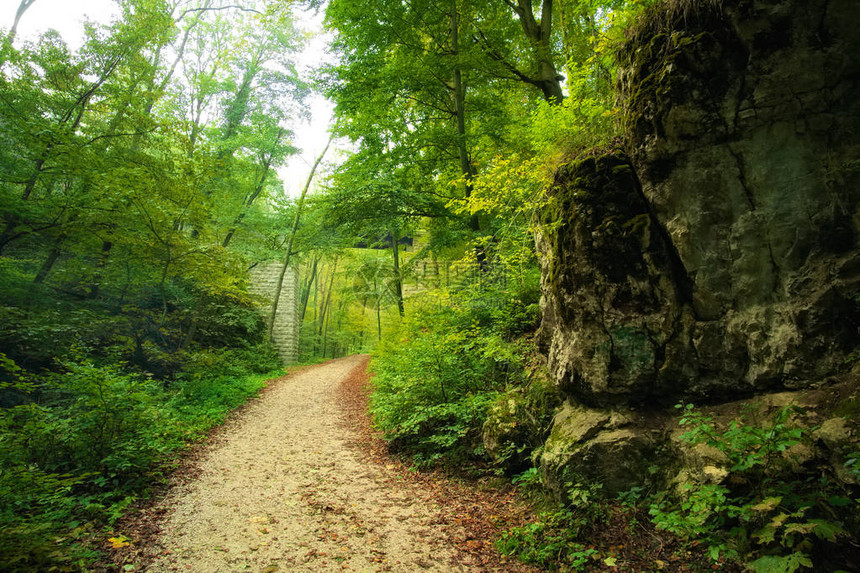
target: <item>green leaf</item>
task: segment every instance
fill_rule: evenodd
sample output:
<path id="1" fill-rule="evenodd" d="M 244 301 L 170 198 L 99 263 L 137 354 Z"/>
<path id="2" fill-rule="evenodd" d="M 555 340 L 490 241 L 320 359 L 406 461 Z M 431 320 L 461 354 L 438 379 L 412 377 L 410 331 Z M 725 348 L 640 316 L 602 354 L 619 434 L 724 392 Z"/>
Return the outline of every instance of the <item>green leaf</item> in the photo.
<path id="1" fill-rule="evenodd" d="M 752 536 L 760 545 L 766 545 L 774 541 L 777 528 L 770 524 L 766 526 L 753 533 Z"/>
<path id="2" fill-rule="evenodd" d="M 802 535 L 805 535 L 811 532 L 815 529 L 815 525 L 808 522 L 802 523 L 790 523 L 786 524 L 784 532 L 786 536 L 791 534 L 798 533 Z"/>
<path id="3" fill-rule="evenodd" d="M 719 560 L 722 547 L 718 545 L 711 545 L 708 549 L 708 553 L 710 558 L 714 561 L 718 561 Z"/>
<path id="4" fill-rule="evenodd" d="M 801 553 L 792 553 L 791 555 L 785 556 L 764 556 L 746 564 L 747 568 L 755 573 L 792 573 L 801 567 L 812 567 L 812 562 L 807 556 Z"/>
<path id="5" fill-rule="evenodd" d="M 786 521 L 790 516 L 784 512 L 774 516 L 771 520 L 770 525 L 774 527 L 781 527 Z"/>
<path id="6" fill-rule="evenodd" d="M 777 497 L 770 497 L 763 500 L 759 503 L 752 506 L 751 509 L 758 512 L 769 512 L 778 507 L 782 500 L 781 496 Z"/>
<path id="7" fill-rule="evenodd" d="M 853 502 L 849 499 L 838 495 L 833 495 L 828 498 L 828 502 L 831 506 L 838 507 L 845 507 L 849 506 Z"/>
<path id="8" fill-rule="evenodd" d="M 818 538 L 833 542 L 838 537 L 846 534 L 845 530 L 840 526 L 834 522 L 822 519 L 813 519 L 808 522 L 813 526 L 812 531 Z"/>

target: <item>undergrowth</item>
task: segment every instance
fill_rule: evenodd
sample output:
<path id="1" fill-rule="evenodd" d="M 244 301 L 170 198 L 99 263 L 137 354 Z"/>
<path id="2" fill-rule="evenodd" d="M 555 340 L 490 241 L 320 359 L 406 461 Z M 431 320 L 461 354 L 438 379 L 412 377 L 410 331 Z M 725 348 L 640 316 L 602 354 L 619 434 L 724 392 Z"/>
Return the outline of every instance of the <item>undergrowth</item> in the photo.
<path id="1" fill-rule="evenodd" d="M 0 391 L 15 396 L 19 404 L 0 411 L 0 571 L 81 570 L 110 544 L 103 529 L 116 521 L 130 504 L 157 480 L 179 450 L 224 420 L 229 412 L 257 393 L 275 372 L 276 362 L 262 360 L 253 349 L 202 351 L 189 358 L 186 369 L 169 384 L 114 365 L 97 364 L 82 353 L 63 362 L 59 371 L 36 374 L 24 372 L 11 360 L 0 354 L 2 373 Z"/>
<path id="2" fill-rule="evenodd" d="M 393 450 L 408 456 L 418 468 L 435 465 L 461 468 L 475 467 L 489 461 L 483 448 L 481 432 L 489 407 L 502 391 L 523 382 L 527 346 L 519 337 L 523 332 L 535 329 L 539 312 L 537 306 L 538 292 L 536 276 L 534 281 L 507 288 L 491 284 L 482 285 L 479 289 L 458 294 L 439 294 L 439 304 L 430 303 L 407 319 L 398 339 L 384 342 L 375 351 L 371 367 L 374 373 L 371 409 L 374 420 Z"/>
<path id="3" fill-rule="evenodd" d="M 831 464 L 811 454 L 815 445 L 817 428 L 807 423 L 804 410 L 793 406 L 782 407 L 767 417 L 754 406 L 747 407 L 740 418 L 721 423 L 690 404 L 679 405 L 681 426 L 686 429 L 680 439 L 693 447 L 707 446 L 723 458 L 721 479 L 679 484 L 670 479 L 657 490 L 637 486 L 614 500 L 601 496 L 599 484 L 565 483 L 562 503 L 548 494 L 537 468 L 530 468 L 512 480 L 541 509 L 532 523 L 506 531 L 496 543 L 502 553 L 551 570 L 580 571 L 619 566 L 634 570 L 646 563 L 687 571 L 715 568 L 752 571 L 756 573 L 792 573 L 796 571 L 850 571 L 857 559 L 856 539 L 860 526 L 860 491 L 856 485 L 860 474 L 856 443 L 837 462 L 853 477 L 837 476 Z M 649 544 L 636 542 L 645 534 L 664 552 L 656 559 Z"/>
<path id="4" fill-rule="evenodd" d="M 712 418 L 688 404 L 678 406 L 683 412 L 679 423 L 688 429 L 681 438 L 692 445 L 704 444 L 719 451 L 725 458 L 726 478 L 718 483 L 686 484 L 678 494 L 663 492 L 651 502 L 650 512 L 656 525 L 688 541 L 706 545 L 710 555 L 715 561 L 723 557 L 742 562 L 751 572 L 791 572 L 803 569 L 829 570 L 849 544 L 841 543 L 857 535 L 860 491 L 836 477 L 830 465 L 816 462 L 806 454 L 814 445 L 814 427 L 803 424 L 803 409 L 792 406 L 781 407 L 764 423 L 758 422 L 758 409 L 749 406 L 740 419 L 731 420 L 726 426 L 718 426 Z"/>
<path id="5" fill-rule="evenodd" d="M 552 570 L 579 571 L 601 559 L 613 560 L 611 556 L 604 557 L 589 539 L 589 532 L 608 515 L 609 507 L 601 497 L 599 484 L 586 485 L 569 483 L 565 484 L 566 499 L 560 504 L 549 496 L 541 487 L 541 480 L 537 468 L 531 468 L 513 478 L 513 483 L 519 486 L 541 510 L 531 523 L 505 531 L 496 542 L 496 546 L 503 555 L 516 557 L 526 563 Z"/>

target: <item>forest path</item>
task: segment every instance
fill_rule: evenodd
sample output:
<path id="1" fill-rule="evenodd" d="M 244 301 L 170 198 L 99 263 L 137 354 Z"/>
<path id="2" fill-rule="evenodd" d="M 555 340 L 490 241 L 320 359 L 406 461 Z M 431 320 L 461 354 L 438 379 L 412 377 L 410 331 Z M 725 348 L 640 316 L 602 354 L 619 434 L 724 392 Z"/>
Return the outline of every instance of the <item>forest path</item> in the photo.
<path id="1" fill-rule="evenodd" d="M 490 541 L 470 539 L 469 531 L 458 531 L 462 517 L 453 517 L 444 495 L 425 484 L 407 479 L 391 464 L 377 460 L 359 442 L 354 416 L 338 397 L 338 388 L 352 377 L 363 376 L 368 357 L 353 356 L 305 369 L 273 383 L 260 399 L 250 404 L 203 454 L 197 464 L 200 471 L 196 478 L 174 487 L 151 512 L 161 533 L 147 541 L 148 571 L 236 572 L 363 571 L 449 571 L 524 570 L 523 566 L 480 556 L 492 551 Z M 452 539 L 471 549 L 480 548 L 478 552 L 459 549 Z"/>

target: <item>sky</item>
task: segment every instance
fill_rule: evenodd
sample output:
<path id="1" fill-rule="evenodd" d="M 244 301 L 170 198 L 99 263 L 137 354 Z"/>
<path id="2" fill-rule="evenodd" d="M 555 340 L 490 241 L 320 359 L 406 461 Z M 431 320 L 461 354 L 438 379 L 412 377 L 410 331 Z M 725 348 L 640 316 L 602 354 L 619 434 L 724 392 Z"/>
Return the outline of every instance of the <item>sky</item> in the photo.
<path id="1" fill-rule="evenodd" d="M 20 21 L 18 29 L 18 40 L 35 39 L 40 34 L 50 28 L 56 29 L 72 48 L 80 47 L 83 36 L 83 22 L 86 17 L 97 22 L 108 22 L 119 13 L 113 0 L 36 0 Z M 292 125 L 295 135 L 294 145 L 302 150 L 300 154 L 292 157 L 289 162 L 278 170 L 287 194 L 292 197 L 298 196 L 303 188 L 312 164 L 323 149 L 328 139 L 328 128 L 332 118 L 333 105 L 322 96 L 316 95 L 309 100 L 312 120 Z M 306 73 L 326 57 L 327 38 L 318 33 L 309 41 L 305 50 L 299 57 L 299 73 Z M 20 0 L 0 0 L 0 28 L 8 29 L 12 25 Z M 300 27 L 316 34 L 322 29 L 322 15 L 310 12 L 297 14 Z M 326 158 L 327 162 L 336 161 L 340 151 L 335 150 L 329 152 Z"/>
<path id="2" fill-rule="evenodd" d="M 302 123 L 295 127 L 296 146 L 302 149 L 302 153 L 294 158 L 279 172 L 289 195 L 295 197 L 300 194 L 313 163 L 325 147 L 329 136 L 328 129 L 332 120 L 333 104 L 321 95 L 314 95 L 310 102 L 311 121 Z M 299 74 L 307 74 L 324 59 L 328 59 L 326 49 L 329 39 L 325 34 L 317 33 L 308 43 L 299 61 Z M 303 28 L 313 32 L 321 32 L 323 15 L 308 12 L 299 14 L 297 18 Z M 335 144 L 325 157 L 327 162 L 336 161 L 341 149 Z"/>
<path id="3" fill-rule="evenodd" d="M 42 32 L 50 28 L 56 29 L 70 46 L 76 47 L 80 45 L 82 37 L 82 22 L 85 15 L 95 21 L 109 21 L 111 17 L 118 14 L 115 4 L 110 0 L 36 0 L 27 11 L 18 25 L 18 37 L 24 39 L 32 39 Z M 0 0 L 0 26 L 6 29 L 11 28 L 20 0 Z"/>

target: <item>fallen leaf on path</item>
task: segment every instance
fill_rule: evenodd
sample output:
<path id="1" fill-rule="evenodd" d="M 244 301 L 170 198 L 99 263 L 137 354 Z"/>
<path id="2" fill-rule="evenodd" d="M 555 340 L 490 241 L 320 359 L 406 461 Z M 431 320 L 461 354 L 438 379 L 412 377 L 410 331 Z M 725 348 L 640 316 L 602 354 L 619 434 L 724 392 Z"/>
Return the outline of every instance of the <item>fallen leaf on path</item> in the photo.
<path id="1" fill-rule="evenodd" d="M 129 540 L 123 536 L 115 537 L 108 538 L 108 542 L 110 543 L 112 548 L 117 549 L 130 546 L 131 544 Z"/>

